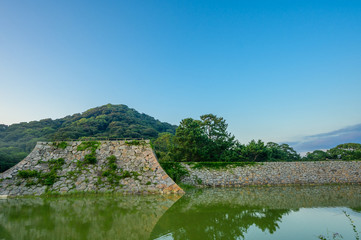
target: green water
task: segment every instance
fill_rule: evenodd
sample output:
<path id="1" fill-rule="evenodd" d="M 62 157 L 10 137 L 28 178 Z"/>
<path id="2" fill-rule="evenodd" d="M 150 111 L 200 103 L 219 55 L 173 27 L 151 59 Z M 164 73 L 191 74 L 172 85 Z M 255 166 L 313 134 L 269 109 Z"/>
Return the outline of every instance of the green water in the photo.
<path id="1" fill-rule="evenodd" d="M 0 200 L 0 239 L 45 239 L 171 239 L 275 239 L 279 240 L 292 239 L 316 239 L 319 234 L 328 235 L 332 238 L 332 234 L 337 233 L 342 235 L 344 239 L 353 239 L 357 238 L 350 220 L 345 214 L 349 214 L 357 233 L 361 231 L 361 186 L 344 185 L 340 186 L 267 187 L 255 187 L 232 189 L 227 188 L 213 189 L 193 190 L 182 196 L 173 195 L 157 196 L 101 196 L 10 199 Z"/>

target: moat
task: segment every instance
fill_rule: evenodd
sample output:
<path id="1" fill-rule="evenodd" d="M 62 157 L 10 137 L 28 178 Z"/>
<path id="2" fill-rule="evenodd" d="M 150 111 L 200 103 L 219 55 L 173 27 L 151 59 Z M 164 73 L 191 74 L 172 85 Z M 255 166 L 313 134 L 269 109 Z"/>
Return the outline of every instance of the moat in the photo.
<path id="1" fill-rule="evenodd" d="M 53 197 L 45 198 L 36 197 L 26 198 L 13 198 L 0 200 L 0 239 L 282 239 L 318 239 L 319 235 L 328 235 L 332 238 L 333 234 L 340 234 L 345 239 L 353 239 L 361 230 L 361 185 L 330 185 L 326 186 L 255 187 L 194 189 L 183 195 L 94 195 Z M 356 228 L 356 234 L 353 228 L 352 223 Z"/>

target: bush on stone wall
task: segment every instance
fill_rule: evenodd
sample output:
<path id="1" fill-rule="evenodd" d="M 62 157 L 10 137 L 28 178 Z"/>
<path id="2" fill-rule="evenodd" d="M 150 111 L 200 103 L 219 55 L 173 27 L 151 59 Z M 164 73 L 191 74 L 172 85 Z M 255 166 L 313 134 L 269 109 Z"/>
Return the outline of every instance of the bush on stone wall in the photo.
<path id="1" fill-rule="evenodd" d="M 180 164 L 182 163 L 176 162 L 160 162 L 160 164 L 164 170 L 168 175 L 168 176 L 174 180 L 174 182 L 179 183 L 182 178 L 189 175 L 189 173 L 185 167 Z"/>

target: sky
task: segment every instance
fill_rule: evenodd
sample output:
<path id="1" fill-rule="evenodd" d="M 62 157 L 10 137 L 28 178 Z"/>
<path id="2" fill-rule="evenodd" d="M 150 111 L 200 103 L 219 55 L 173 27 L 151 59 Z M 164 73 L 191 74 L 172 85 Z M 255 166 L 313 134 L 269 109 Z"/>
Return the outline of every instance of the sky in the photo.
<path id="1" fill-rule="evenodd" d="M 7 124 L 50 118 L 56 119 L 109 103 L 126 105 L 162 121 L 177 124 L 186 117 L 198 118 L 202 114 L 212 113 L 225 118 L 229 126 L 228 130 L 243 144 L 253 139 L 280 142 L 293 141 L 361 124 L 361 1 L 300 1 L 296 0 L 282 1 L 274 0 L 256 1 L 178 1 L 174 0 L 156 1 L 149 0 L 113 1 L 49 1 L 45 0 L 23 1 L 1 0 L 0 5 L 0 123 Z"/>

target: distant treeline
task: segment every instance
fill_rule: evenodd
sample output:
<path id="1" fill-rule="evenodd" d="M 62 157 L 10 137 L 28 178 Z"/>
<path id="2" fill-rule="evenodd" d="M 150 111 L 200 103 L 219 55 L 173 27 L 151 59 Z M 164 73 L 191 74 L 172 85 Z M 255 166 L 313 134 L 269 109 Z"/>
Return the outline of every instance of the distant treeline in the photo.
<path id="1" fill-rule="evenodd" d="M 308 152 L 304 158 L 303 156 L 303 160 L 311 161 L 330 160 L 338 160 L 336 159 L 345 160 L 361 160 L 361 144 L 357 143 L 344 143 L 346 144 L 341 144 L 337 146 L 326 151 L 318 150 L 316 150 L 312 152 Z"/>
<path id="2" fill-rule="evenodd" d="M 26 123 L 13 124 L 9 126 L 0 124 L 0 172 L 1 172 L 11 167 L 27 156 L 34 147 L 37 141 L 48 141 L 78 139 L 91 137 L 102 138 L 100 137 L 111 138 L 139 138 L 152 139 L 157 138 L 159 133 L 166 132 L 174 134 L 177 127 L 168 123 L 161 122 L 148 115 L 140 113 L 133 109 L 129 108 L 125 105 L 113 105 L 109 104 L 103 106 L 90 109 L 81 114 L 76 114 L 59 119 L 54 120 L 48 119 Z"/>
<path id="3" fill-rule="evenodd" d="M 162 133 L 153 143 L 157 155 L 160 161 L 167 162 L 261 162 L 284 161 L 319 161 L 335 159 L 333 160 L 361 160 L 361 144 L 355 143 L 348 143 L 339 145 L 331 149 L 326 152 L 319 150 L 314 151 L 301 158 L 300 154 L 287 144 L 279 144 L 272 142 L 265 143 L 260 140 L 257 141 L 253 140 L 247 144 L 242 144 L 237 141 L 234 136 L 227 132 L 227 125 L 225 120 L 212 114 L 208 114 L 200 117 L 200 121 L 189 118 L 182 120 L 174 135 L 170 133 Z"/>

